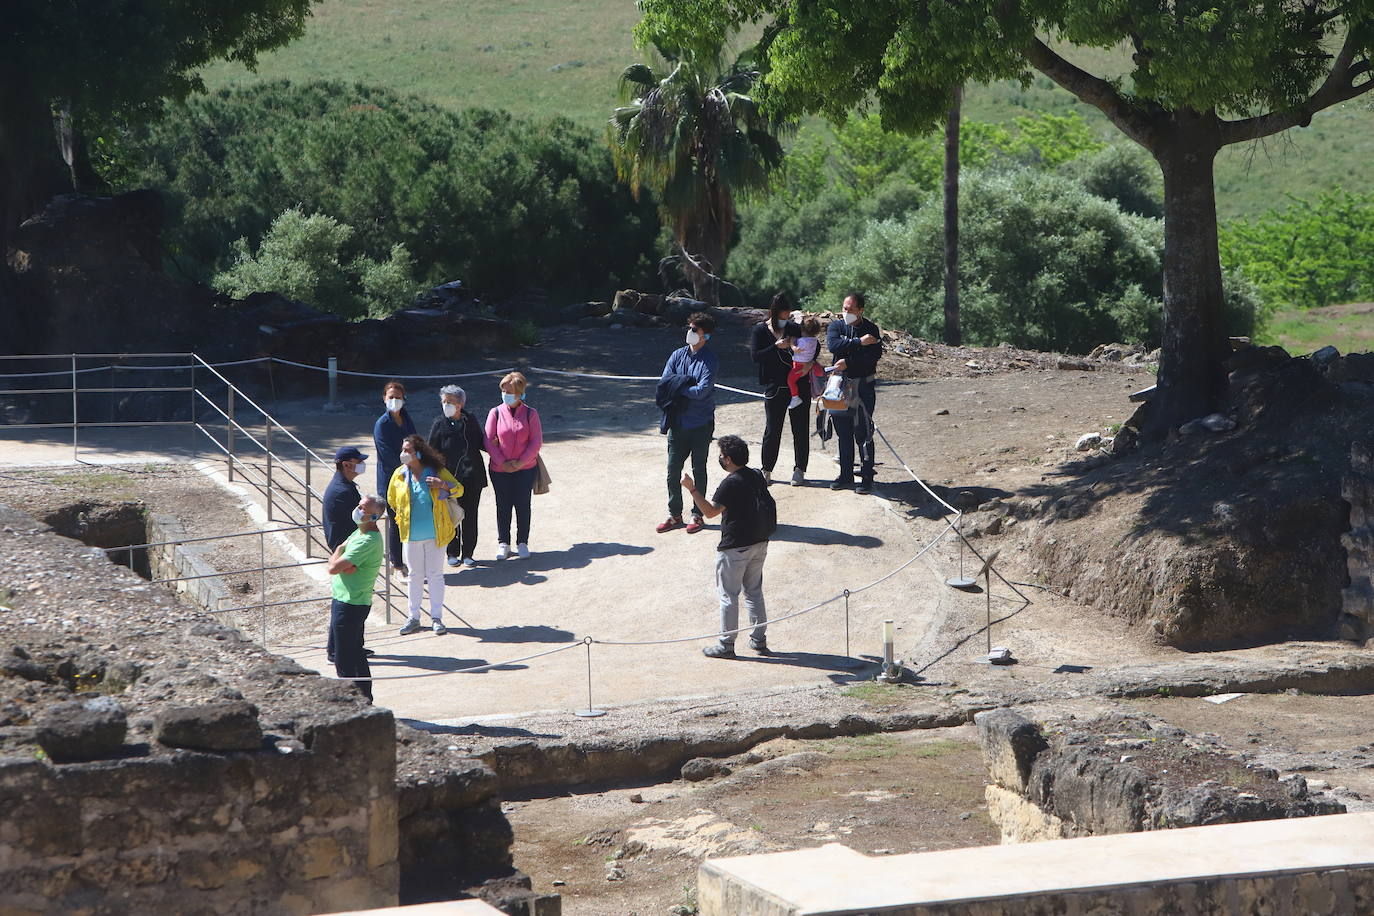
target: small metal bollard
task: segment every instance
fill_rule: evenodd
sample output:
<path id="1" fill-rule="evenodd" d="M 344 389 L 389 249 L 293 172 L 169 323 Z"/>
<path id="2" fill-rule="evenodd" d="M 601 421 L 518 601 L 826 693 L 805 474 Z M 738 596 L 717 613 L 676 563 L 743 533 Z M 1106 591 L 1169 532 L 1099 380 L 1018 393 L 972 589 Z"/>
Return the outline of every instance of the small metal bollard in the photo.
<path id="1" fill-rule="evenodd" d="M 592 718 L 606 715 L 606 711 L 594 708 L 592 696 L 591 649 L 592 637 L 584 637 L 583 643 L 586 648 L 587 666 L 587 693 L 588 699 L 587 708 L 575 711 L 575 715 L 579 717 Z"/>
<path id="2" fill-rule="evenodd" d="M 894 645 L 895 631 L 894 621 L 889 619 L 883 622 L 883 653 L 879 671 L 875 679 L 881 683 L 899 683 L 904 678 L 904 671 L 899 661 L 895 659 Z"/>

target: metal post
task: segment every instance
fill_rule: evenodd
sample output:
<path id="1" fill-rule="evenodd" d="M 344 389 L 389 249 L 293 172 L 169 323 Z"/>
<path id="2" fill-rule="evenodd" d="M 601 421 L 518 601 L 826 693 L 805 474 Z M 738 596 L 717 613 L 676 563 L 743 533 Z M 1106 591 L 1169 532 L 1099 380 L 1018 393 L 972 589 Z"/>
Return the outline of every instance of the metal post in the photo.
<path id="1" fill-rule="evenodd" d="M 189 415 L 190 427 L 191 453 L 193 457 L 197 454 L 198 444 L 196 417 L 198 407 L 197 402 L 196 379 L 195 365 L 193 361 L 190 366 L 189 403 L 190 411 Z"/>
<path id="2" fill-rule="evenodd" d="M 574 711 L 578 717 L 590 718 L 604 716 L 607 712 L 595 708 L 592 699 L 591 645 L 593 641 L 591 637 L 584 637 L 583 642 L 586 648 L 587 664 L 587 681 L 588 701 L 586 709 Z"/>
<path id="3" fill-rule="evenodd" d="M 958 589 L 968 589 L 976 585 L 976 575 L 972 577 L 966 576 L 964 572 L 964 557 L 965 541 L 959 526 L 961 519 L 954 524 L 953 528 L 959 543 L 959 576 L 946 579 L 946 585 Z"/>
<path id="4" fill-rule="evenodd" d="M 228 479 L 231 483 L 234 478 L 234 446 L 235 424 L 235 408 L 234 403 L 235 389 L 230 385 L 227 396 L 227 415 L 226 434 L 228 458 Z"/>
<path id="5" fill-rule="evenodd" d="M 263 649 L 267 648 L 267 597 L 266 593 L 267 585 L 265 554 L 265 531 L 260 531 L 260 581 L 261 615 L 261 636 Z"/>
<path id="6" fill-rule="evenodd" d="M 845 657 L 851 657 L 850 636 L 850 607 L 849 600 L 851 591 L 845 588 L 844 593 L 845 625 Z"/>
<path id="7" fill-rule="evenodd" d="M 265 416 L 266 479 L 267 518 L 269 522 L 274 521 L 273 510 L 273 485 L 272 474 L 273 464 L 272 441 L 272 421 L 270 416 Z"/>
<path id="8" fill-rule="evenodd" d="M 134 569 L 134 558 L 133 545 L 129 545 L 128 550 L 128 567 L 131 572 L 136 572 Z"/>
<path id="9" fill-rule="evenodd" d="M 327 361 L 328 369 L 328 402 L 326 406 L 329 410 L 338 408 L 337 393 L 337 377 L 338 369 L 336 357 L 330 356 Z"/>
<path id="10" fill-rule="evenodd" d="M 988 657 L 991 661 L 992 650 L 991 629 L 992 624 L 991 613 L 991 561 L 984 563 L 985 581 L 986 613 L 986 640 Z"/>
<path id="11" fill-rule="evenodd" d="M 71 357 L 72 408 L 72 433 L 73 461 L 78 461 L 78 398 L 77 387 L 78 383 L 77 362 L 77 354 L 73 353 Z"/>
<path id="12" fill-rule="evenodd" d="M 311 453 L 307 450 L 305 456 L 305 492 L 304 496 L 305 512 L 304 522 L 306 526 L 303 530 L 305 541 L 305 554 L 308 559 L 312 557 L 312 530 L 309 526 L 311 517 L 311 498 L 312 494 L 311 485 L 311 464 L 312 458 Z"/>

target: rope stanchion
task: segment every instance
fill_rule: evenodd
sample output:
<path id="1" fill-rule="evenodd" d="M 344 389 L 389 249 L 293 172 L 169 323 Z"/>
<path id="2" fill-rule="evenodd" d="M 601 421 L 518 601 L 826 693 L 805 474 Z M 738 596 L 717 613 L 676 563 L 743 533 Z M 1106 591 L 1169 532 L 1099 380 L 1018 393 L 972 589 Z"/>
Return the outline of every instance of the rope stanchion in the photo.
<path id="1" fill-rule="evenodd" d="M 585 709 L 575 711 L 576 716 L 584 718 L 594 718 L 606 715 L 606 711 L 595 708 L 592 696 L 592 681 L 591 648 L 593 641 L 591 637 L 586 637 L 582 641 L 586 648 L 587 674 L 587 705 Z"/>

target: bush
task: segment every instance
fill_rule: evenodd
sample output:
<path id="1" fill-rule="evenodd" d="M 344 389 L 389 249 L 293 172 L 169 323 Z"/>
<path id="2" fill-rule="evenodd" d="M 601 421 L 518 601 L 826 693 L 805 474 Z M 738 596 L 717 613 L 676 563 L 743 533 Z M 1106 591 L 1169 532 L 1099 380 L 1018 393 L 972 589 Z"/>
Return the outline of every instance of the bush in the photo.
<path id="1" fill-rule="evenodd" d="M 231 244 L 242 237 L 251 249 L 259 246 L 276 216 L 290 209 L 330 218 L 353 231 L 337 250 L 340 264 L 359 262 L 354 272 L 372 303 L 388 301 L 409 282 L 403 262 L 409 256 L 411 277 L 429 284 L 461 277 L 472 288 L 498 294 L 533 284 L 572 296 L 599 295 L 650 275 L 658 222 L 652 200 L 636 203 L 616 181 L 610 157 L 599 135 L 562 119 L 540 124 L 490 110 L 454 112 L 382 88 L 327 82 L 299 85 L 281 81 L 194 98 L 170 109 L 165 118 L 120 137 L 112 154 L 111 179 L 119 189 L 149 186 L 162 191 L 169 202 L 168 255 L 174 267 L 201 281 L 228 270 L 244 253 Z"/>
<path id="2" fill-rule="evenodd" d="M 1269 309 L 1287 306 L 1306 308 L 1374 299 L 1374 194 L 1357 195 L 1338 189 L 1322 194 L 1315 202 L 1294 198 L 1288 208 L 1272 210 L 1253 220 L 1237 220 L 1220 228 L 1220 247 L 1223 264 L 1240 271 L 1252 281 Z"/>
<path id="3" fill-rule="evenodd" d="M 1162 329 L 1162 221 L 1124 213 L 1115 203 L 1090 194 L 1081 184 L 1065 176 L 1022 169 L 1008 173 L 968 172 L 961 179 L 960 317 L 966 342 L 989 346 L 1004 342 L 1031 349 L 1086 352 L 1101 342 L 1118 341 L 1158 346 Z M 836 302 L 848 289 L 865 289 L 877 321 L 926 338 L 938 339 L 943 325 L 943 215 L 936 194 L 906 219 L 871 223 L 851 254 L 837 260 L 828 274 L 822 300 Z M 1256 301 L 1247 283 L 1234 277 L 1228 284 L 1227 312 L 1230 333 L 1252 334 L 1256 319 Z"/>

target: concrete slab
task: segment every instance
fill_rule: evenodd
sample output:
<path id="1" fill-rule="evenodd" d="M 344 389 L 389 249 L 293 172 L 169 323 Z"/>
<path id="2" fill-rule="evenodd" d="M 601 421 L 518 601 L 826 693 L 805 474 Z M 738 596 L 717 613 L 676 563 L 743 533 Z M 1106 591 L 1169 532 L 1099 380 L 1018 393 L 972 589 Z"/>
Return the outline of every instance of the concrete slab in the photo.
<path id="1" fill-rule="evenodd" d="M 1181 829 L 871 858 L 837 844 L 793 852 L 709 860 L 699 870 L 699 898 L 703 916 L 748 916 L 752 914 L 833 914 L 861 912 L 903 913 L 943 904 L 1015 900 L 1020 907 L 1048 895 L 1167 885 L 1213 879 L 1232 880 L 1374 868 L 1374 812 Z M 978 912 L 1001 913 L 996 907 Z"/>

